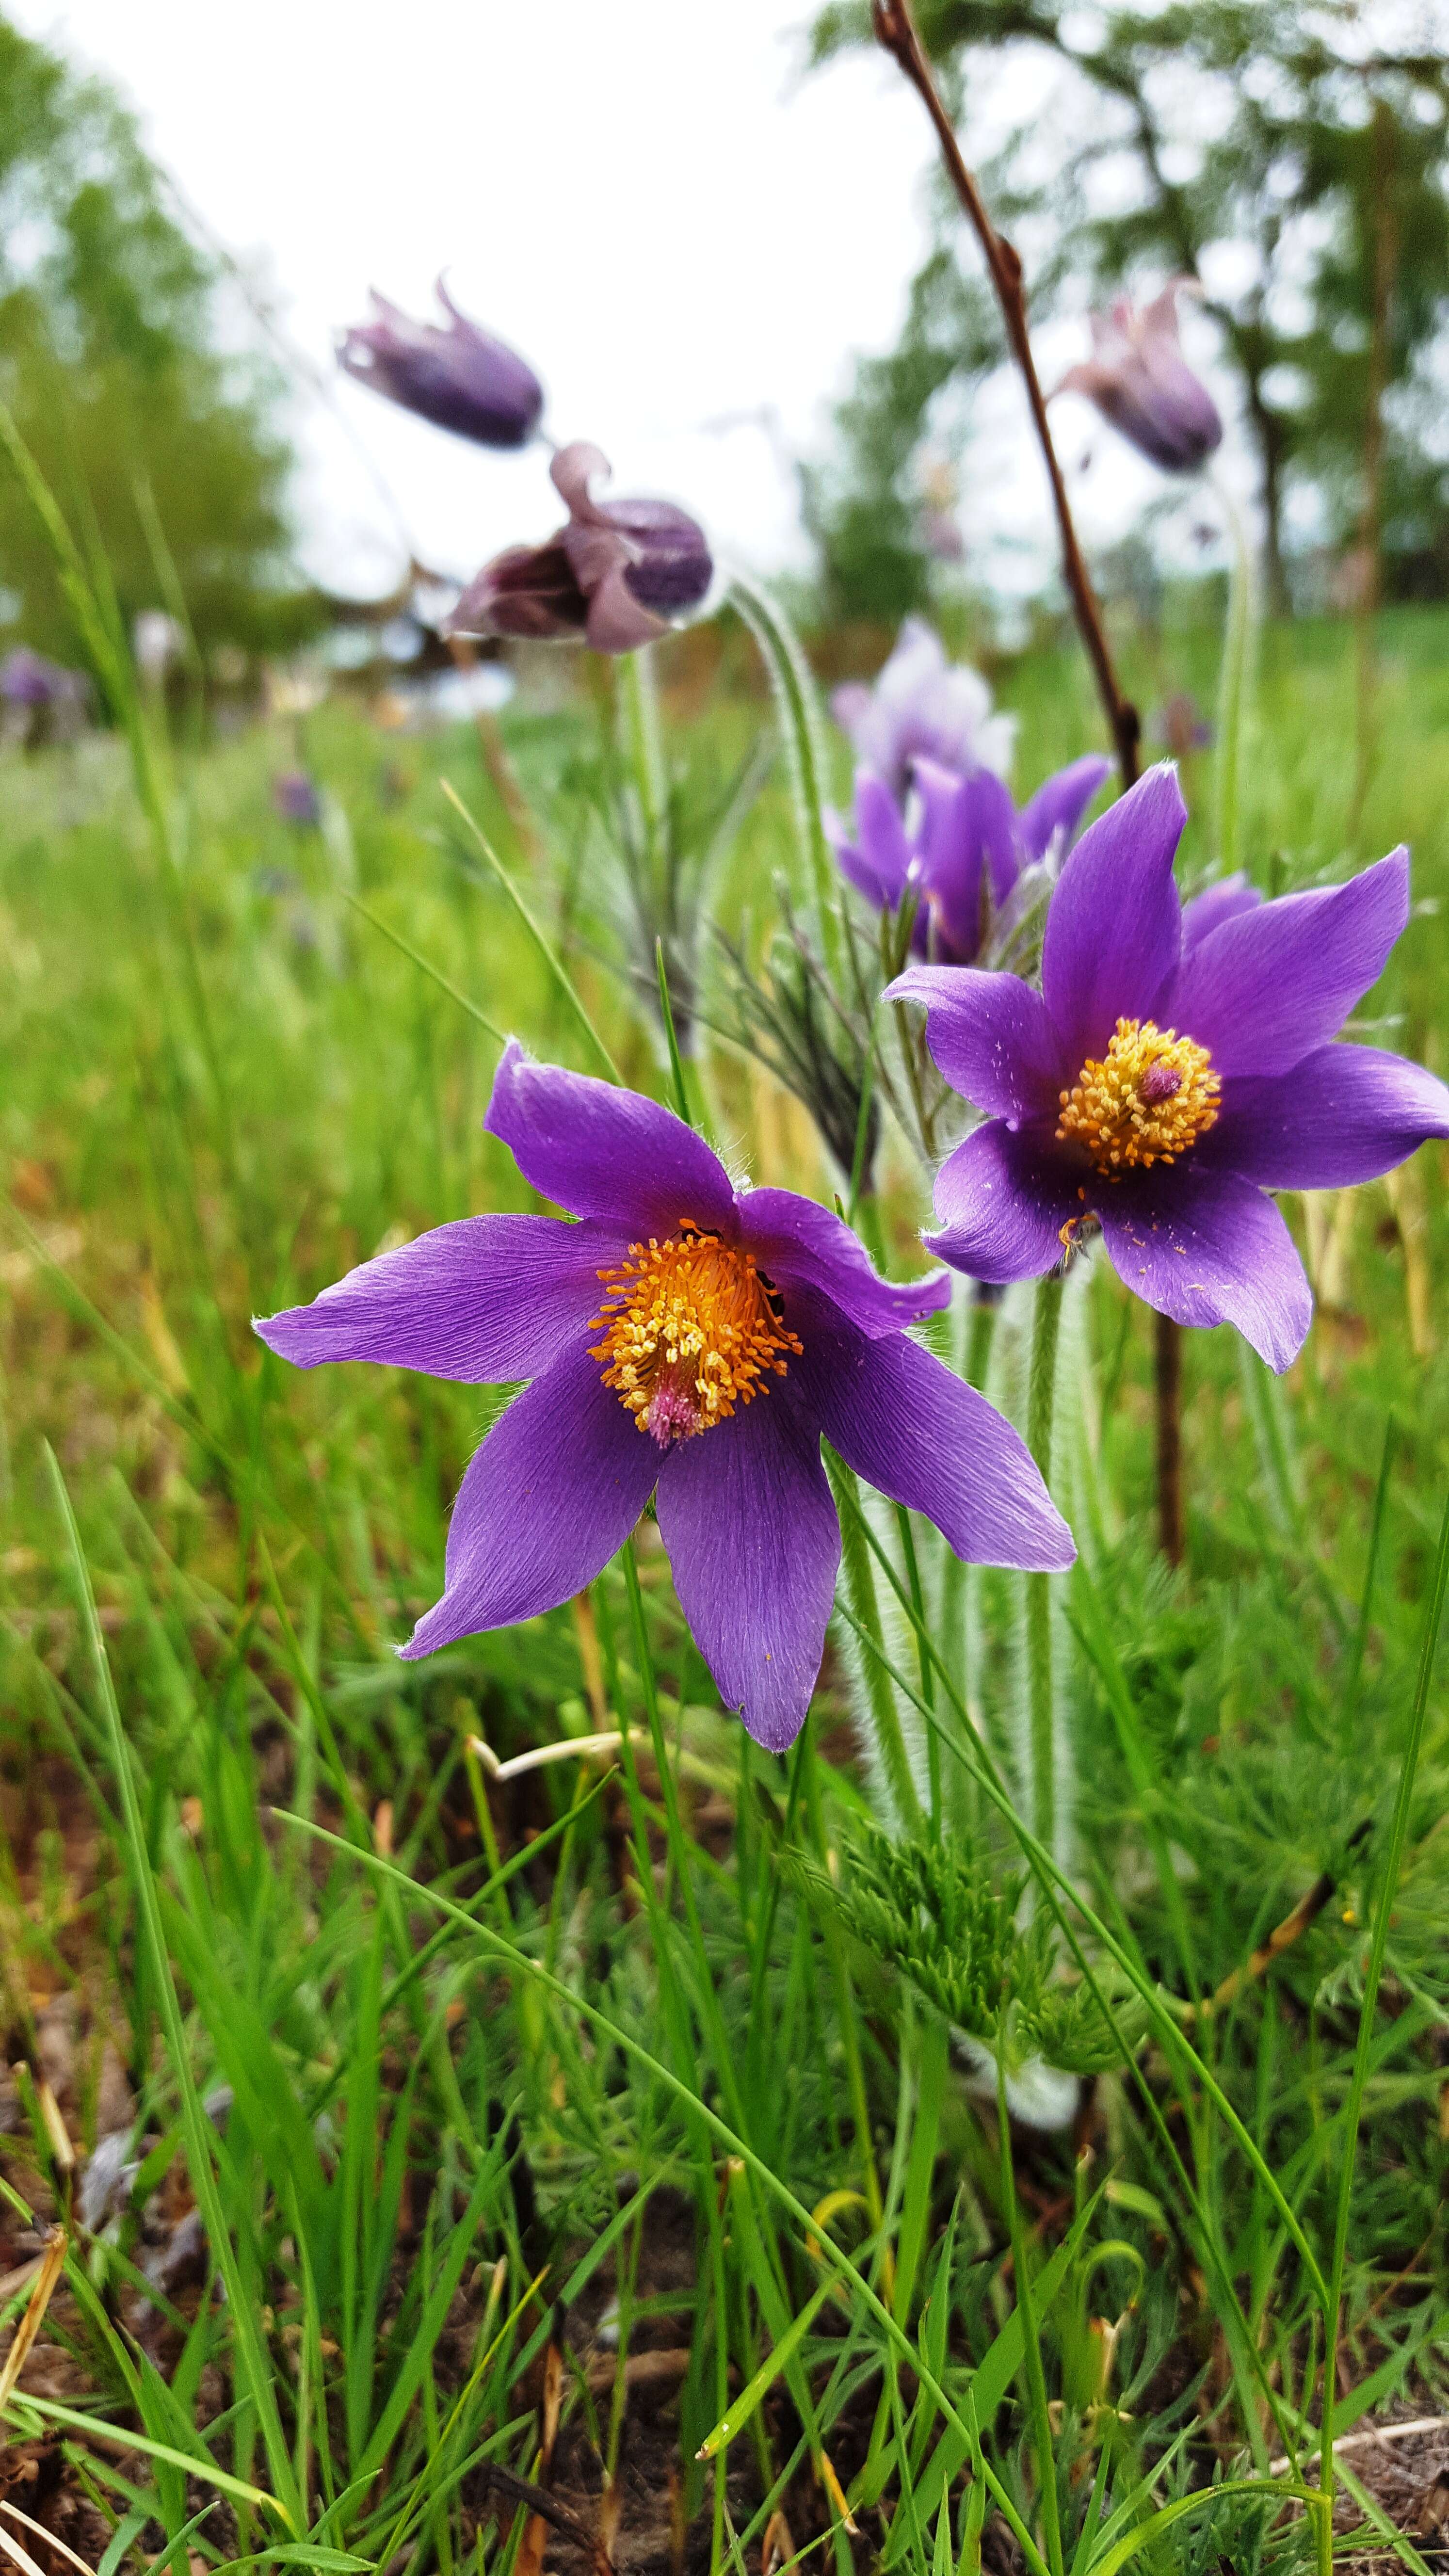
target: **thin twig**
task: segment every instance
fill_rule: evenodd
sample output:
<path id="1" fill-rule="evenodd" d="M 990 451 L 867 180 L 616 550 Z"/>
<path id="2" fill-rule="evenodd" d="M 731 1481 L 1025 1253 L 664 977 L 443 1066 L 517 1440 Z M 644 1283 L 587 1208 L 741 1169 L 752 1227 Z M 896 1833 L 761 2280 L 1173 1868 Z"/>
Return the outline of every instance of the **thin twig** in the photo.
<path id="1" fill-rule="evenodd" d="M 1221 2013 L 1248 1984 L 1258 1979 L 1280 1954 L 1299 1939 L 1320 1916 L 1340 1882 L 1341 1872 L 1323 1871 L 1288 1914 L 1251 1953 L 1247 1960 L 1229 1973 L 1202 2007 L 1203 2019 Z M 1357 1850 L 1371 1830 L 1371 1820 L 1364 1818 L 1351 1834 L 1346 1845 L 1346 1856 Z"/>
<path id="2" fill-rule="evenodd" d="M 1113 737 L 1124 789 L 1134 784 L 1139 774 L 1140 718 L 1119 684 L 1097 603 L 1083 559 L 1031 349 L 1020 258 L 992 222 L 937 89 L 906 0 L 872 0 L 875 37 L 920 94 L 939 140 L 943 162 L 959 201 L 980 243 L 1001 310 L 1012 353 L 1024 381 L 1034 429 L 1049 481 L 1060 536 L 1063 573 Z"/>
<path id="3" fill-rule="evenodd" d="M 1368 2430 L 1343 2437 L 1332 2443 L 1335 2455 L 1366 2447 L 1373 2443 L 1387 2443 L 1437 2432 L 1449 2433 L 1449 2417 L 1435 2416 L 1414 2419 L 1385 2426 L 1372 2426 Z M 1270 2461 L 1269 2474 L 1274 2477 L 1283 2474 L 1292 2466 L 1285 2456 Z"/>

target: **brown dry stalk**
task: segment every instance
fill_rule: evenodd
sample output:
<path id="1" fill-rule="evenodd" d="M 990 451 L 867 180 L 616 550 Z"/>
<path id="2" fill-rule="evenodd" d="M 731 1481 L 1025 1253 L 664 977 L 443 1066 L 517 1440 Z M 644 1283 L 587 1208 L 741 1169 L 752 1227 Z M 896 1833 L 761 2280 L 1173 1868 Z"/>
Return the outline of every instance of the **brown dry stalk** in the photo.
<path id="1" fill-rule="evenodd" d="M 920 94 L 938 138 L 943 162 L 959 201 L 980 243 L 1002 314 L 1012 354 L 1023 379 L 1034 429 L 1049 481 L 1061 544 L 1063 573 L 1112 734 L 1124 789 L 1134 784 L 1139 774 L 1140 718 L 1118 681 L 1097 603 L 1078 542 L 1064 480 L 1051 435 L 1044 397 L 1031 349 L 1020 257 L 992 222 L 937 89 L 906 0 L 872 0 L 875 37 Z"/>

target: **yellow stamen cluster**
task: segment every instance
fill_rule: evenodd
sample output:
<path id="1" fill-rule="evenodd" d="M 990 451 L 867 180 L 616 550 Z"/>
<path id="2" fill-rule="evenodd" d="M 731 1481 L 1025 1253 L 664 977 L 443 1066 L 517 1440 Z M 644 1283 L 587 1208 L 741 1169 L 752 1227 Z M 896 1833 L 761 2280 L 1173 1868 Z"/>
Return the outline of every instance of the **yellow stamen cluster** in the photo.
<path id="1" fill-rule="evenodd" d="M 1129 1168 L 1171 1161 L 1191 1147 L 1217 1120 L 1221 1085 L 1206 1047 L 1154 1022 L 1119 1017 L 1103 1061 L 1087 1060 L 1074 1087 L 1061 1091 L 1057 1140 L 1084 1144 L 1099 1173 L 1118 1179 Z"/>
<path id="2" fill-rule="evenodd" d="M 631 1245 L 629 1260 L 598 1273 L 608 1295 L 592 1326 L 605 1334 L 589 1355 L 605 1363 L 602 1376 L 637 1422 L 662 1448 L 711 1428 L 765 1389 L 766 1377 L 786 1375 L 786 1353 L 801 1354 L 802 1344 L 783 1324 L 774 1293 L 751 1257 L 684 1220 L 674 1236 Z"/>

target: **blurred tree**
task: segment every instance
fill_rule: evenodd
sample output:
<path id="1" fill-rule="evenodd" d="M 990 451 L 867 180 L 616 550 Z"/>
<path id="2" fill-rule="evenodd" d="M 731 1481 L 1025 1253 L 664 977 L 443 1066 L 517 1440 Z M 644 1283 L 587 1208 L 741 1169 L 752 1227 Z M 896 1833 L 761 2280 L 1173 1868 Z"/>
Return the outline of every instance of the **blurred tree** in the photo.
<path id="1" fill-rule="evenodd" d="M 985 91 L 994 117 L 1012 119 L 1008 141 L 994 153 L 999 221 L 1024 221 L 1051 252 L 1027 261 L 1038 320 L 1070 276 L 1073 305 L 1125 283 L 1181 274 L 1197 278 L 1241 390 L 1243 423 L 1259 455 L 1268 590 L 1276 608 L 1287 606 L 1285 513 L 1291 490 L 1313 487 L 1332 542 L 1383 539 L 1396 587 L 1411 577 L 1400 557 L 1444 552 L 1449 509 L 1449 446 L 1439 442 L 1433 368 L 1449 310 L 1449 20 L 1442 0 L 1377 0 L 1309 8 L 1299 0 L 1199 0 L 1157 7 L 1080 6 L 1080 0 L 919 0 L 918 21 L 956 110 Z M 814 23 L 814 60 L 872 41 L 866 0 L 831 0 Z M 863 366 L 855 399 L 879 405 L 890 362 Z M 961 364 L 979 369 L 980 349 L 969 347 Z"/>
<path id="2" fill-rule="evenodd" d="M 0 391 L 78 532 L 104 550 L 123 615 L 170 602 L 168 586 L 178 584 L 201 648 L 224 640 L 251 649 L 277 649 L 320 622 L 316 599 L 289 582 L 285 489 L 291 455 L 276 426 L 277 380 L 252 356 L 222 350 L 217 273 L 171 215 L 131 119 L 100 82 L 82 77 L 0 17 Z M 0 575 L 11 625 L 42 650 L 73 661 L 77 650 L 45 546 L 11 477 L 0 474 Z"/>

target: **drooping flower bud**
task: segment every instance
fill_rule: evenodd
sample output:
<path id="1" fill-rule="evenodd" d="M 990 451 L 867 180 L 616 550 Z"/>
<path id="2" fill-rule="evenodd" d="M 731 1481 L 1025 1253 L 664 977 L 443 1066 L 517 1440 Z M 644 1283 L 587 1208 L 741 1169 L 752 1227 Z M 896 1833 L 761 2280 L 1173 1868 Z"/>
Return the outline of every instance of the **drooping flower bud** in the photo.
<path id="1" fill-rule="evenodd" d="M 371 291 L 377 319 L 348 329 L 339 348 L 340 363 L 349 374 L 400 406 L 461 437 L 499 450 L 523 447 L 536 431 L 543 406 L 543 388 L 533 371 L 515 351 L 465 317 L 452 302 L 441 279 L 435 291 L 449 318 L 447 327 L 415 322 L 375 291 Z"/>
<path id="2" fill-rule="evenodd" d="M 1198 468 L 1222 440 L 1222 421 L 1210 394 L 1184 359 L 1179 342 L 1176 298 L 1183 281 L 1175 279 L 1138 311 L 1123 297 L 1106 313 L 1091 316 L 1092 357 L 1068 370 L 1058 390 L 1079 390 L 1148 459 L 1166 471 L 1187 472 Z"/>
<path id="3" fill-rule="evenodd" d="M 557 453 L 551 476 L 570 513 L 567 525 L 540 547 L 511 547 L 485 565 L 466 590 L 445 626 L 449 633 L 557 640 L 582 637 L 596 652 L 619 653 L 636 649 L 659 636 L 703 601 L 714 573 L 709 547 L 699 524 L 672 503 L 645 498 L 604 502 L 593 498 L 593 486 L 612 471 L 601 450 L 587 442 L 575 442 Z"/>

